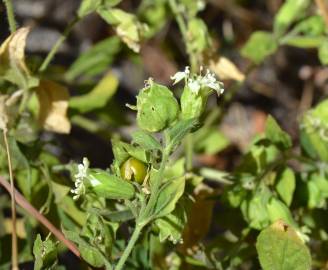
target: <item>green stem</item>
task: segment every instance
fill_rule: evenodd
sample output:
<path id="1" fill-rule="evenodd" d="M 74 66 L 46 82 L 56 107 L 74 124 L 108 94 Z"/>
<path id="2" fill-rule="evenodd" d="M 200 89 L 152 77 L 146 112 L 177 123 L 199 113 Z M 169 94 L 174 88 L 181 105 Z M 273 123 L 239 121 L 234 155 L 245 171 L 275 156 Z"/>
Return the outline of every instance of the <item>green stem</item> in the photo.
<path id="1" fill-rule="evenodd" d="M 79 20 L 78 16 L 77 18 L 76 16 L 67 26 L 63 33 L 54 45 L 41 65 L 39 69 L 39 72 L 42 72 L 46 70 L 49 64 L 52 60 L 60 47 L 66 39 L 70 33 L 73 28 Z"/>
<path id="2" fill-rule="evenodd" d="M 139 237 L 143 227 L 136 224 L 135 230 L 134 231 L 130 239 L 127 247 L 126 247 L 115 268 L 115 270 L 119 270 L 123 269 L 123 267 L 133 248 Z"/>
<path id="3" fill-rule="evenodd" d="M 11 0 L 3 0 L 4 4 L 5 4 L 6 10 L 10 32 L 13 33 L 16 31 L 16 23 L 14 13 L 13 6 Z"/>
<path id="4" fill-rule="evenodd" d="M 136 226 L 127 246 L 124 251 L 118 263 L 115 268 L 115 270 L 119 270 L 123 269 L 123 267 L 134 246 L 138 239 L 143 227 L 147 225 L 150 220 L 158 195 L 159 190 L 161 185 L 161 180 L 166 164 L 170 151 L 170 149 L 168 148 L 164 150 L 160 167 L 153 184 L 150 197 L 146 207 L 141 210 L 139 216 L 136 221 Z"/>
<path id="5" fill-rule="evenodd" d="M 151 188 L 151 194 L 148 202 L 144 211 L 140 215 L 140 219 L 141 221 L 146 220 L 146 222 L 151 215 L 152 215 L 152 211 L 155 205 L 158 196 L 158 192 L 160 188 L 162 181 L 161 181 L 168 158 L 170 150 L 171 149 L 165 149 L 163 154 L 162 159 L 158 173 L 157 172 L 156 177 L 153 182 L 154 182 L 153 186 Z"/>
<path id="6" fill-rule="evenodd" d="M 193 164 L 193 147 L 194 135 L 192 134 L 188 134 L 186 137 L 185 143 L 185 147 L 186 165 L 186 169 L 188 172 L 192 170 Z"/>
<path id="7" fill-rule="evenodd" d="M 180 31 L 182 35 L 186 48 L 189 57 L 189 61 L 191 66 L 191 70 L 192 72 L 196 72 L 197 70 L 197 60 L 195 55 L 191 53 L 191 50 L 189 45 L 188 36 L 188 28 L 184 18 L 176 2 L 176 0 L 169 0 L 169 4 L 172 11 L 175 16 L 175 19 L 178 25 Z"/>

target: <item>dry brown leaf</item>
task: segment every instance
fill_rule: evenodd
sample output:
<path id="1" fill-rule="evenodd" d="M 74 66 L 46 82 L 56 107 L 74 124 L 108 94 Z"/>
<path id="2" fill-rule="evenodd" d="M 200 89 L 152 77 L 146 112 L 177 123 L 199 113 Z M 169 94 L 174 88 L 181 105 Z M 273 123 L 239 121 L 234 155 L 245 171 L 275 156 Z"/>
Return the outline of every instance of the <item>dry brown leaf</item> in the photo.
<path id="1" fill-rule="evenodd" d="M 26 74 L 29 74 L 29 71 L 25 63 L 25 55 L 24 50 L 25 52 L 26 39 L 29 32 L 31 28 L 25 27 L 19 29 L 8 37 L 2 44 L 0 48 L 0 64 L 3 68 L 8 66 L 17 68 L 17 69 Z"/>
<path id="2" fill-rule="evenodd" d="M 179 248 L 180 251 L 184 253 L 196 250 L 199 243 L 206 235 L 210 227 L 211 222 L 212 218 L 212 212 L 215 202 L 216 201 L 208 199 L 209 197 L 214 195 L 215 191 L 210 187 L 202 183 L 198 185 L 194 192 L 194 197 L 195 201 L 188 216 L 188 222 L 183 232 L 183 243 Z"/>
<path id="3" fill-rule="evenodd" d="M 245 77 L 245 75 L 237 68 L 235 64 L 228 59 L 224 57 L 220 57 L 217 61 L 210 61 L 210 69 L 218 75 L 221 80 L 230 80 L 230 79 L 238 81 L 244 81 Z"/>
<path id="4" fill-rule="evenodd" d="M 39 120 L 44 129 L 55 132 L 60 133 L 70 133 L 71 125 L 67 116 L 68 103 L 69 97 L 69 93 L 66 87 L 52 81 L 46 80 L 42 80 L 36 91 L 40 107 L 39 110 Z"/>

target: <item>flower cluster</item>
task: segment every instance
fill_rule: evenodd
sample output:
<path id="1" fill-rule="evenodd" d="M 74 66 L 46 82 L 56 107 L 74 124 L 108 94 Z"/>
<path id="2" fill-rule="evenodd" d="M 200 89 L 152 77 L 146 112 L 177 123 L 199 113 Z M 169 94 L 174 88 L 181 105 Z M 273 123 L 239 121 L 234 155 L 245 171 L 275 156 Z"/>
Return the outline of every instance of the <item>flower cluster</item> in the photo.
<path id="1" fill-rule="evenodd" d="M 80 196 L 85 194 L 85 189 L 84 180 L 87 176 L 87 172 L 89 167 L 89 163 L 88 159 L 84 157 L 82 163 L 83 164 L 78 164 L 78 170 L 77 174 L 74 175 L 75 181 L 75 189 L 73 189 L 72 188 L 71 193 L 75 194 L 73 197 L 74 201 L 75 200 L 79 199 Z"/>
<path id="2" fill-rule="evenodd" d="M 224 92 L 223 83 L 218 81 L 213 73 L 208 70 L 208 68 L 205 74 L 206 75 L 202 75 L 203 67 L 200 68 L 200 74 L 198 75 L 191 75 L 189 67 L 187 66 L 183 72 L 178 72 L 173 76 L 170 78 L 174 81 L 173 85 L 179 82 L 184 79 L 186 84 L 190 89 L 193 93 L 198 94 L 200 90 L 205 88 L 209 88 L 216 91 L 218 95 L 222 94 Z"/>
<path id="3" fill-rule="evenodd" d="M 313 115 L 313 114 L 310 110 L 305 116 L 306 121 L 305 121 L 301 124 L 301 128 L 306 130 L 306 131 L 310 133 L 314 132 L 318 132 L 323 141 L 328 141 L 328 125 L 325 123 L 319 118 Z"/>

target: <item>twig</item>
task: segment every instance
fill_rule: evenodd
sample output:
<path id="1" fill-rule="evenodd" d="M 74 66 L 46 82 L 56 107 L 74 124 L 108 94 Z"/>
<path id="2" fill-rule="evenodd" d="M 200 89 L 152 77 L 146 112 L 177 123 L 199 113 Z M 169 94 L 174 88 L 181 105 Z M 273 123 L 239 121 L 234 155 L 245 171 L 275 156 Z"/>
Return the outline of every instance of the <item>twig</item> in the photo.
<path id="1" fill-rule="evenodd" d="M 17 249 L 18 251 L 17 244 L 16 221 L 16 209 L 14 187 L 14 182 L 12 168 L 11 158 L 9 146 L 7 136 L 7 131 L 6 127 L 3 131 L 4 142 L 6 150 L 8 163 L 8 167 L 10 180 L 10 184 L 11 204 L 12 226 L 12 269 L 14 270 L 18 270 L 18 254 Z"/>
<path id="2" fill-rule="evenodd" d="M 322 16 L 323 16 L 324 19 L 327 27 L 328 27 L 328 9 L 324 1 L 325 0 L 315 0 L 317 6 L 320 11 Z"/>
<path id="3" fill-rule="evenodd" d="M 3 0 L 4 4 L 5 4 L 6 10 L 10 32 L 12 33 L 16 31 L 16 24 L 14 14 L 13 6 L 11 0 Z"/>
<path id="4" fill-rule="evenodd" d="M 37 210 L 25 199 L 23 195 L 19 193 L 16 189 L 14 189 L 14 193 L 16 202 L 32 216 L 36 219 L 42 224 L 60 241 L 73 253 L 78 257 L 80 257 L 80 253 L 74 243 L 73 243 L 65 237 L 63 233 L 59 230 L 45 217 Z M 11 189 L 9 184 L 4 178 L 0 176 L 0 185 L 1 185 L 10 193 L 11 193 Z"/>
<path id="5" fill-rule="evenodd" d="M 56 42 L 50 51 L 45 59 L 42 63 L 39 69 L 39 72 L 41 72 L 45 71 L 49 64 L 52 60 L 60 47 L 66 39 L 71 31 L 75 25 L 79 20 L 78 16 L 77 18 L 76 16 L 67 26 L 63 33 L 60 37 Z"/>

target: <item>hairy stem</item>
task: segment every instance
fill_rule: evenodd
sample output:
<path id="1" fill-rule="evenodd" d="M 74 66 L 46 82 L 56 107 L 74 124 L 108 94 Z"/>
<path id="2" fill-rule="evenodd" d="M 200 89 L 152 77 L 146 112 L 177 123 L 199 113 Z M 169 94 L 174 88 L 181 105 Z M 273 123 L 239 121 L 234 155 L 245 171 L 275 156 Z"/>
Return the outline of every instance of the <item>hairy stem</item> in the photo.
<path id="1" fill-rule="evenodd" d="M 20 194 L 14 187 L 14 192 L 11 191 L 11 189 L 10 185 L 4 178 L 0 176 L 0 185 L 4 187 L 11 195 L 14 194 L 15 199 L 18 205 L 20 206 L 26 211 L 33 217 L 36 219 L 42 224 L 60 241 L 74 254 L 78 257 L 80 257 L 80 254 L 76 246 L 71 241 L 66 238 L 65 237 L 61 231 L 60 231 L 45 217 L 26 200 L 22 194 Z"/>
<path id="2" fill-rule="evenodd" d="M 154 183 L 151 189 L 151 194 L 149 199 L 145 207 L 140 213 L 136 221 L 136 226 L 127 246 L 124 251 L 115 269 L 115 270 L 119 270 L 123 269 L 123 267 L 126 261 L 138 239 L 143 227 L 147 225 L 151 218 L 152 214 L 156 201 L 160 187 L 162 181 L 161 181 L 167 161 L 169 155 L 170 149 L 165 149 L 163 153 L 161 164 L 158 172 L 155 179 L 154 178 Z"/>
<path id="3" fill-rule="evenodd" d="M 8 162 L 8 166 L 10 181 L 11 206 L 12 224 L 12 269 L 14 270 L 18 269 L 18 253 L 17 242 L 16 223 L 16 212 L 15 195 L 14 190 L 15 190 L 14 186 L 14 182 L 12 168 L 11 158 L 9 146 L 7 136 L 7 129 L 4 129 L 3 132 L 4 142 L 6 150 Z"/>
<path id="4" fill-rule="evenodd" d="M 158 196 L 158 192 L 162 183 L 162 178 L 164 171 L 168 158 L 170 150 L 171 149 L 165 149 L 163 154 L 162 156 L 162 160 L 160 166 L 160 167 L 153 182 L 154 183 L 152 187 L 151 188 L 151 194 L 149 200 L 143 213 L 140 214 L 141 218 L 141 220 L 145 219 L 146 220 L 152 215 L 152 211 L 156 203 L 157 198 Z"/>
<path id="5" fill-rule="evenodd" d="M 6 10 L 10 32 L 12 33 L 16 31 L 16 23 L 14 15 L 13 5 L 11 0 L 3 0 L 4 4 L 5 4 Z"/>
<path id="6" fill-rule="evenodd" d="M 60 37 L 56 42 L 41 65 L 39 69 L 39 72 L 41 72 L 45 71 L 50 63 L 53 59 L 58 50 L 66 39 L 70 33 L 73 28 L 79 20 L 78 16 L 77 18 L 76 16 L 67 26 L 63 33 Z"/>
<path id="7" fill-rule="evenodd" d="M 191 67 L 191 71 L 194 72 L 196 71 L 197 67 L 197 61 L 196 56 L 192 53 L 191 52 L 188 39 L 188 29 L 187 24 L 183 15 L 179 9 L 179 7 L 176 1 L 177 0 L 169 0 L 169 2 L 170 8 L 175 16 L 175 19 L 178 25 L 178 26 L 183 38 L 189 58 L 189 60 Z"/>
<path id="8" fill-rule="evenodd" d="M 128 245 L 125 249 L 122 255 L 119 260 L 118 264 L 116 265 L 115 270 L 119 270 L 123 269 L 125 263 L 131 252 L 139 237 L 142 229 L 143 227 L 136 224 L 136 226 L 132 235 L 129 241 Z"/>

